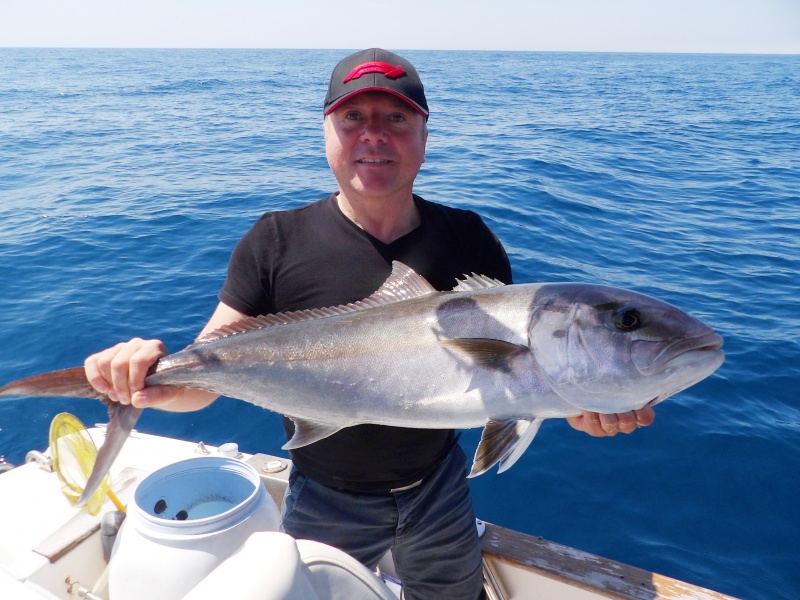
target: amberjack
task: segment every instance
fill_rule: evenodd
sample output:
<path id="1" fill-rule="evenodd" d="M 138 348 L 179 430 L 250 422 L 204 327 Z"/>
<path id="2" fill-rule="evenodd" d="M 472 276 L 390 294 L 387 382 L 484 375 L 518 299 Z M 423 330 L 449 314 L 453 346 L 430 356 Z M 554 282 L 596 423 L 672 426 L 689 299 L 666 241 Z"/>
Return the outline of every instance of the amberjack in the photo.
<path id="1" fill-rule="evenodd" d="M 534 283 L 507 285 L 479 274 L 465 275 L 452 291 L 438 292 L 422 276 L 397 261 L 388 280 L 371 297 L 347 305 L 248 318 L 204 336 L 185 349 L 158 359 L 145 380 L 146 386 L 167 385 L 202 389 L 249 402 L 287 416 L 295 423 L 295 434 L 282 448 L 295 449 L 324 438 L 344 428 L 365 423 L 417 428 L 484 428 L 469 476 L 478 476 L 497 464 L 501 473 L 511 467 L 529 445 L 544 419 L 573 417 L 585 410 L 608 414 L 625 412 L 656 404 L 709 376 L 723 363 L 722 338 L 708 326 L 671 305 L 643 294 L 614 287 L 582 283 Z M 80 503 L 88 499 L 110 468 L 142 410 L 112 402 L 89 385 L 82 366 L 25 378 L 0 388 L 0 396 L 65 396 L 99 398 L 109 406 L 110 424 Z"/>

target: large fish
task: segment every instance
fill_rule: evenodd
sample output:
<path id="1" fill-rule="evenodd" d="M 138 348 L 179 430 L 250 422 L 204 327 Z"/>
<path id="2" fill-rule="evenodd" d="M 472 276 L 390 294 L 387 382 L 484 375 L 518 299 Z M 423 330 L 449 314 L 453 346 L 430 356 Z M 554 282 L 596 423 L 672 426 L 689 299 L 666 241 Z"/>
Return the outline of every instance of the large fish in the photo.
<path id="1" fill-rule="evenodd" d="M 394 263 L 392 274 L 377 292 L 363 301 L 337 307 L 264 316 L 246 320 L 207 335 L 182 351 L 160 358 L 146 378 L 146 385 L 172 385 L 203 389 L 242 400 L 291 417 L 296 432 L 283 448 L 298 448 L 331 435 L 342 428 L 365 423 L 418 428 L 484 428 L 469 476 L 479 475 L 498 463 L 500 472 L 509 468 L 527 448 L 543 420 L 578 415 L 582 409 L 608 414 L 628 411 L 655 404 L 707 377 L 723 363 L 722 340 L 712 329 L 671 305 L 641 294 L 612 287 L 575 283 L 556 283 L 507 285 L 479 275 L 466 276 L 451 292 L 437 292 L 425 279 L 401 263 Z M 88 498 L 112 464 L 141 411 L 130 406 L 110 402 L 88 385 L 82 367 L 22 379 L 0 388 L 0 396 L 69 396 L 103 398 L 110 406 L 110 425 L 82 499 Z"/>

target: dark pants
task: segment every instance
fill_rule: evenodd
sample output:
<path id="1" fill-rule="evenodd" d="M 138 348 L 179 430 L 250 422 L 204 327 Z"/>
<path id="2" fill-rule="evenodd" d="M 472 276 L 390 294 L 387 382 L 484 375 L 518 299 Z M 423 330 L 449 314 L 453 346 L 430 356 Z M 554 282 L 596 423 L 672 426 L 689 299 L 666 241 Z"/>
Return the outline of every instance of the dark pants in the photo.
<path id="1" fill-rule="evenodd" d="M 283 530 L 297 539 L 311 539 L 339 548 L 373 569 L 391 547 L 397 573 L 403 584 L 404 598 L 411 600 L 471 600 L 480 597 L 483 581 L 480 549 L 473 507 L 466 476 L 466 459 L 460 447 L 456 444 L 443 463 L 417 487 L 401 492 L 378 494 L 362 494 L 330 488 L 314 482 L 295 470 L 291 474 L 283 506 Z"/>

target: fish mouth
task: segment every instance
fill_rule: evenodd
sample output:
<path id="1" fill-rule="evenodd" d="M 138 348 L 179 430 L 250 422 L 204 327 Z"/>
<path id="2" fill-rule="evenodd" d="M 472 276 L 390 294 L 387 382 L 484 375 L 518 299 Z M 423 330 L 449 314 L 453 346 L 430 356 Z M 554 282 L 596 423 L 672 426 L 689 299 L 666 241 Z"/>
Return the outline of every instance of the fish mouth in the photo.
<path id="1" fill-rule="evenodd" d="M 654 406 L 664 400 L 682 391 L 708 376 L 721 366 L 724 361 L 725 356 L 722 350 L 723 340 L 717 333 L 710 333 L 699 337 L 675 342 L 663 350 L 658 356 L 651 368 L 653 373 L 676 371 L 682 368 L 689 368 L 694 372 L 692 376 L 678 380 L 672 389 L 653 398 L 645 406 Z"/>
<path id="2" fill-rule="evenodd" d="M 714 332 L 709 333 L 693 338 L 676 341 L 665 348 L 658 356 L 657 361 L 663 355 L 667 353 L 673 354 L 667 358 L 666 362 L 688 352 L 712 352 L 721 350 L 723 344 L 723 340 L 721 336 Z"/>
<path id="3" fill-rule="evenodd" d="M 639 371 L 645 375 L 651 375 L 672 367 L 677 367 L 683 364 L 706 362 L 717 362 L 721 364 L 724 354 L 721 349 L 723 345 L 723 338 L 715 332 L 709 332 L 702 335 L 690 338 L 683 338 L 677 339 L 662 348 L 652 359 L 645 361 L 637 361 L 634 356 L 634 363 Z"/>

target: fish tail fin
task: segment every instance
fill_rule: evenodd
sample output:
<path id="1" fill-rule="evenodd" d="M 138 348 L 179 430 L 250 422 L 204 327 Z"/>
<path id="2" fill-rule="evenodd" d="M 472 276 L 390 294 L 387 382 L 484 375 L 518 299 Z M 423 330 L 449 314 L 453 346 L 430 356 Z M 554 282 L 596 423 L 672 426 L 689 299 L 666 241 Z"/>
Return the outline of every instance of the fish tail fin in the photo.
<path id="1" fill-rule="evenodd" d="M 108 472 L 143 410 L 129 405 L 124 405 L 113 402 L 104 394 L 94 389 L 88 381 L 83 367 L 76 367 L 46 373 L 14 381 L 0 388 L 0 396 L 41 396 L 90 398 L 102 400 L 109 408 L 109 423 L 106 429 L 105 441 L 98 452 L 93 468 L 77 506 L 83 506 L 94 493 Z"/>
<path id="2" fill-rule="evenodd" d="M 108 404 L 108 397 L 94 389 L 88 381 L 83 367 L 75 367 L 50 372 L 21 379 L 12 382 L 0 388 L 0 396 L 41 396 L 90 398 L 102 400 Z"/>
<path id="3" fill-rule="evenodd" d="M 105 433 L 105 440 L 98 453 L 90 475 L 76 506 L 81 507 L 91 498 L 109 471 L 141 414 L 142 410 L 131 405 L 125 405 L 114 403 L 109 406 L 110 420 Z"/>

